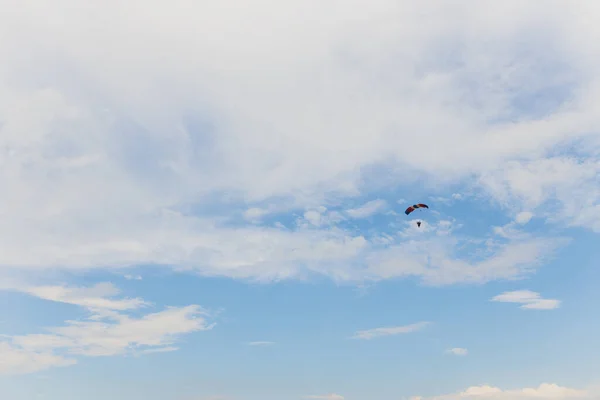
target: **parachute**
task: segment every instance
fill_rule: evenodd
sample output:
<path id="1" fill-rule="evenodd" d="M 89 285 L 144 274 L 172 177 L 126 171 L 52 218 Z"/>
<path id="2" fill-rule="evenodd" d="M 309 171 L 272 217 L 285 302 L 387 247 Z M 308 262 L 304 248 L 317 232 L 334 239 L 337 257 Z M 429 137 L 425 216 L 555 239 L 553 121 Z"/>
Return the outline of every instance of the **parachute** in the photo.
<path id="1" fill-rule="evenodd" d="M 418 203 L 409 207 L 405 210 L 405 214 L 408 215 L 414 211 L 415 209 L 422 208 L 429 208 L 428 205 L 422 203 Z"/>
<path id="2" fill-rule="evenodd" d="M 429 206 L 427 205 L 422 203 L 418 203 L 408 207 L 405 211 L 405 214 L 408 215 L 410 214 L 417 209 L 423 208 L 427 208 L 428 210 Z M 417 221 L 417 226 L 420 227 L 422 222 L 421 221 Z"/>

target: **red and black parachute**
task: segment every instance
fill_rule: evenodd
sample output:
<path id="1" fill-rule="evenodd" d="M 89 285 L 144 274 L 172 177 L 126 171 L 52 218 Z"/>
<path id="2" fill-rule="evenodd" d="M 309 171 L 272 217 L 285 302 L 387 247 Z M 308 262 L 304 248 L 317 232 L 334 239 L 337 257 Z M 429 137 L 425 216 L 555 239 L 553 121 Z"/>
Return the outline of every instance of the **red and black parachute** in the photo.
<path id="1" fill-rule="evenodd" d="M 405 214 L 408 215 L 416 209 L 421 208 L 429 208 L 428 205 L 422 203 L 418 203 L 408 207 L 405 211 Z"/>
<path id="2" fill-rule="evenodd" d="M 429 206 L 427 205 L 422 203 L 418 203 L 411 206 L 410 206 L 405 210 L 405 214 L 408 215 L 410 214 L 417 209 L 423 208 L 427 208 L 428 210 Z M 420 227 L 421 225 L 421 221 L 417 221 L 417 226 Z"/>

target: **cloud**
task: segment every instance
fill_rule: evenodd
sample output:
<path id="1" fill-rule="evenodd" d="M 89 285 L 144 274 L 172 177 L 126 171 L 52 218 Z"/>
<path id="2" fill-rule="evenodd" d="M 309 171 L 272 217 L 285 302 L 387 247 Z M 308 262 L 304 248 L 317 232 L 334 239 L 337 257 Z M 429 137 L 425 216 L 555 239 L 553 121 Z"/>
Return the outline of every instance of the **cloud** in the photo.
<path id="1" fill-rule="evenodd" d="M 171 346 L 178 336 L 183 334 L 210 329 L 213 325 L 208 325 L 201 316 L 203 312 L 197 305 L 178 308 L 171 308 L 137 318 L 130 317 L 119 313 L 97 314 L 84 321 L 67 321 L 65 326 L 45 329 L 50 333 L 19 335 L 6 338 L 0 343 L 1 363 L 0 374 L 21 374 L 34 372 L 53 367 L 73 365 L 80 356 L 92 357 L 131 354 L 144 354 L 176 350 Z"/>
<path id="2" fill-rule="evenodd" d="M 242 215 L 245 220 L 256 224 L 261 222 L 261 220 L 268 216 L 279 213 L 289 212 L 291 210 L 295 208 L 295 204 L 285 203 L 270 203 L 264 206 L 256 207 L 251 207 L 245 210 Z"/>
<path id="3" fill-rule="evenodd" d="M 248 219 L 249 220 L 256 220 L 266 215 L 268 215 L 269 211 L 268 210 L 255 207 L 249 209 L 244 212 L 244 218 Z"/>
<path id="4" fill-rule="evenodd" d="M 249 342 L 248 345 L 251 346 L 270 346 L 275 344 L 275 342 L 269 341 L 256 341 L 252 342 Z"/>
<path id="5" fill-rule="evenodd" d="M 515 218 L 515 222 L 516 222 L 523 225 L 523 224 L 527 224 L 531 219 L 533 217 L 533 213 L 524 211 L 525 212 L 520 212 Z"/>
<path id="6" fill-rule="evenodd" d="M 190 232 L 189 237 L 177 231 L 176 226 L 185 224 L 187 217 L 172 213 L 160 232 L 146 232 L 149 241 L 157 244 L 155 249 L 139 242 L 134 246 L 137 250 L 132 253 L 120 251 L 117 244 L 128 239 L 115 232 L 110 244 L 90 247 L 84 243 L 77 244 L 77 238 L 71 238 L 68 244 L 57 246 L 54 254 L 44 251 L 43 264 L 31 264 L 38 257 L 33 249 L 29 249 L 28 254 L 18 258 L 16 250 L 10 261 L 24 273 L 44 270 L 46 264 L 64 269 L 113 268 L 141 263 L 173 266 L 179 270 L 192 272 L 207 276 L 222 276 L 231 278 L 267 281 L 308 277 L 313 274 L 323 275 L 338 281 L 365 283 L 396 277 L 415 276 L 435 285 L 461 282 L 482 283 L 496 279 L 512 279 L 532 273 L 560 247 L 566 243 L 564 239 L 524 236 L 488 244 L 477 249 L 469 237 L 454 237 L 448 234 L 455 228 L 441 223 L 416 236 L 415 231 L 403 238 L 392 231 L 388 234 L 380 233 L 370 236 L 337 227 L 322 228 L 300 227 L 295 229 L 268 227 L 217 227 L 205 220 L 196 221 L 199 231 Z M 45 247 L 47 251 L 56 237 L 48 236 Z M 460 250 L 466 246 L 474 248 L 470 254 Z M 96 267 L 95 260 L 100 257 L 104 262 Z M 0 257 L 10 257 L 8 251 Z M 482 256 L 472 257 L 479 252 Z"/>
<path id="7" fill-rule="evenodd" d="M 11 337 L 11 343 L 26 351 L 44 352 L 54 350 L 63 350 L 72 355 L 97 356 L 110 356 L 124 354 L 138 349 L 161 348 L 172 344 L 177 336 L 182 334 L 211 329 L 213 325 L 208 325 L 202 316 L 204 311 L 198 306 L 193 305 L 179 308 L 169 308 L 163 311 L 149 314 L 136 318 L 117 313 L 95 314 L 83 321 L 67 321 L 66 326 L 47 328 L 48 334 L 34 334 L 15 336 Z"/>
<path id="8" fill-rule="evenodd" d="M 529 388 L 506 390 L 487 385 L 477 386 L 472 386 L 461 392 L 439 396 L 427 397 L 416 396 L 411 398 L 413 400 L 454 400 L 464 399 L 513 400 L 532 400 L 536 399 L 559 400 L 592 399 L 597 398 L 597 393 L 592 393 L 587 390 L 576 389 L 564 387 L 554 384 L 544 383 L 536 388 Z"/>
<path id="9" fill-rule="evenodd" d="M 333 394 L 321 395 L 314 395 L 306 396 L 304 397 L 308 399 L 321 400 L 344 400 L 345 397 L 341 395 L 332 393 Z"/>
<path id="10" fill-rule="evenodd" d="M 171 352 L 179 350 L 179 348 L 170 346 L 166 347 L 163 347 L 146 349 L 141 351 L 140 353 L 143 354 L 164 353 L 167 352 Z"/>
<path id="11" fill-rule="evenodd" d="M 418 331 L 424 328 L 430 324 L 430 322 L 421 322 L 413 324 L 404 326 L 389 327 L 373 328 L 375 329 L 364 330 L 356 332 L 352 339 L 359 339 L 368 340 L 380 337 L 387 336 L 411 333 Z"/>
<path id="12" fill-rule="evenodd" d="M 304 217 L 307 221 L 313 225 L 318 226 L 321 224 L 321 213 L 318 213 L 320 212 L 313 210 L 311 210 L 304 213 Z"/>
<path id="13" fill-rule="evenodd" d="M 475 239 L 469 238 L 460 240 L 454 237 L 446 237 L 426 238 L 393 245 L 367 256 L 367 275 L 376 280 L 412 276 L 419 276 L 426 284 L 438 286 L 459 283 L 486 283 L 493 280 L 504 279 L 513 279 L 526 276 L 534 272 L 538 266 L 553 256 L 554 251 L 567 243 L 567 239 L 557 238 L 537 238 L 526 235 L 517 235 L 500 241 L 488 240 L 482 245 Z M 458 249 L 469 249 L 473 252 L 469 258 L 457 256 Z"/>
<path id="14" fill-rule="evenodd" d="M 29 351 L 13 345 L 4 341 L 0 341 L 0 375 L 13 375 L 33 373 L 53 367 L 64 367 L 72 365 L 76 363 L 76 359 L 55 355 L 50 352 L 39 352 Z"/>
<path id="15" fill-rule="evenodd" d="M 0 14 L 0 31 L 11 40 L 0 40 L 0 212 L 0 277 L 18 274 L 46 278 L 55 271 L 124 270 L 131 266 L 156 265 L 201 275 L 253 280 L 303 279 L 313 274 L 361 284 L 411 276 L 429 285 L 475 284 L 528 277 L 567 243 L 562 237 L 522 235 L 506 228 L 503 236 L 470 235 L 427 222 L 419 233 L 396 227 L 359 231 L 339 217 L 358 199 L 376 199 L 384 193 L 409 199 L 418 193 L 448 198 L 450 187 L 468 201 L 487 198 L 526 230 L 526 211 L 558 228 L 569 226 L 600 232 L 599 132 L 600 124 L 600 28 L 597 2 L 555 2 L 544 8 L 533 2 L 453 2 L 447 5 L 377 0 L 371 2 L 297 1 L 278 2 L 262 0 L 247 8 L 240 0 L 221 2 L 158 1 L 132 2 L 115 12 L 116 2 L 97 2 L 92 9 L 68 0 L 34 1 Z M 139 326 L 151 332 L 158 328 L 143 319 L 145 300 L 113 297 L 110 291 L 93 293 L 53 282 L 44 286 L 29 285 L 20 289 L 40 298 L 95 309 L 94 318 L 36 338 L 22 334 L 38 352 L 11 340 L 1 343 L 0 371 L 27 371 L 52 365 L 69 365 L 80 358 L 75 352 L 115 353 L 149 340 L 121 332 Z M 172 347 L 160 332 L 138 350 L 145 351 Z M 520 305 L 525 308 L 557 306 L 556 300 L 536 298 Z M 98 333 L 98 323 L 106 324 L 108 331 Z M 184 326 L 190 317 L 176 317 Z M 305 225 L 293 225 L 296 215 Z"/>
<path id="16" fill-rule="evenodd" d="M 558 308 L 561 303 L 559 300 L 551 299 L 542 299 L 539 293 L 526 290 L 519 291 L 505 292 L 492 298 L 491 301 L 500 302 L 519 303 L 523 305 L 519 308 L 526 309 L 549 310 Z"/>
<path id="17" fill-rule="evenodd" d="M 77 305 L 90 311 L 90 315 L 82 320 L 69 320 L 62 326 L 45 328 L 43 333 L 16 335 L 4 335 L 0 342 L 0 374 L 16 374 L 29 373 L 57 366 L 68 366 L 76 363 L 79 357 L 113 356 L 129 354 L 138 355 L 162 352 L 168 352 L 178 350 L 174 345 L 180 335 L 211 329 L 215 326 L 207 322 L 208 312 L 196 304 L 183 307 L 171 307 L 164 310 L 136 317 L 126 314 L 148 303 L 140 299 L 109 300 L 105 297 L 117 295 L 120 291 L 110 283 L 101 283 L 91 287 L 72 288 L 56 286 L 26 286 L 16 289 L 45 300 Z"/>
<path id="18" fill-rule="evenodd" d="M 98 283 L 92 287 L 86 288 L 77 288 L 61 286 L 34 286 L 15 288 L 17 290 L 42 299 L 76 305 L 92 309 L 125 310 L 133 310 L 150 304 L 139 298 L 116 300 L 106 298 L 117 295 L 121 292 L 111 283 Z"/>
<path id="19" fill-rule="evenodd" d="M 305 211 L 302 216 L 296 220 L 296 225 L 298 229 L 313 229 L 317 228 L 326 229 L 335 227 L 340 222 L 346 219 L 339 211 L 329 211 L 325 206 L 317 206 L 319 207 L 314 207 Z"/>
<path id="20" fill-rule="evenodd" d="M 387 201 L 380 199 L 372 200 L 357 208 L 346 210 L 346 214 L 355 219 L 367 218 L 375 214 L 381 212 L 387 205 Z"/>
<path id="21" fill-rule="evenodd" d="M 575 157 L 557 156 L 542 159 L 527 161 L 511 161 L 502 168 L 492 172 L 485 173 L 481 178 L 482 185 L 497 201 L 508 209 L 525 207 L 531 209 L 538 209 L 545 218 L 552 222 L 587 228 L 600 233 L 600 160 L 596 157 L 579 159 Z M 526 212 L 516 216 L 526 223 L 530 214 Z"/>
<path id="22" fill-rule="evenodd" d="M 0 240 L 6 246 L 0 257 L 0 269 L 28 269 L 32 275 L 46 269 L 120 268 L 135 265 L 165 265 L 234 278 L 299 276 L 300 264 L 316 270 L 310 257 L 288 257 L 280 275 L 271 268 L 292 249 L 317 247 L 304 232 L 280 232 L 254 225 L 267 214 L 290 206 L 306 211 L 319 204 L 344 204 L 354 196 L 414 187 L 415 182 L 428 182 L 425 190 L 441 196 L 440 189 L 475 181 L 473 192 L 484 191 L 500 204 L 521 203 L 540 217 L 599 231 L 597 138 L 593 133 L 600 127 L 597 43 L 598 28 L 580 22 L 578 15 L 598 16 L 598 8 L 590 4 L 540 9 L 524 3 L 487 5 L 458 2 L 450 8 L 427 5 L 399 5 L 389 0 L 345 4 L 342 12 L 333 1 L 263 2 L 248 10 L 233 0 L 226 6 L 199 4 L 191 8 L 155 1 L 116 12 L 109 1 L 90 12 L 59 0 L 50 9 L 42 1 L 32 2 L 24 13 L 4 13 L 0 22 L 12 39 L 1 44 L 0 94 L 0 184 L 7 193 L 0 198 Z M 354 253 L 363 241 L 346 233 L 331 241 L 327 229 L 315 235 L 336 250 L 335 277 L 354 276 L 355 265 L 342 258 Z M 579 155 L 581 162 L 560 153 L 567 146 Z M 221 46 L 210 40 L 217 23 L 220 30 Z M 107 32 L 97 24 L 114 22 L 117 14 L 120 22 Z M 52 24 L 54 14 L 70 23 Z M 559 198 L 556 210 L 546 199 Z M 250 250 L 258 240 L 261 252 Z"/>
<path id="23" fill-rule="evenodd" d="M 458 356 L 464 356 L 468 355 L 468 350 L 464 348 L 452 348 L 445 351 L 449 354 L 455 355 Z"/>
<path id="24" fill-rule="evenodd" d="M 181 400 L 232 400 L 235 398 L 233 397 L 226 396 L 220 395 L 212 395 L 208 396 L 204 396 L 196 397 L 198 396 L 186 397 Z"/>

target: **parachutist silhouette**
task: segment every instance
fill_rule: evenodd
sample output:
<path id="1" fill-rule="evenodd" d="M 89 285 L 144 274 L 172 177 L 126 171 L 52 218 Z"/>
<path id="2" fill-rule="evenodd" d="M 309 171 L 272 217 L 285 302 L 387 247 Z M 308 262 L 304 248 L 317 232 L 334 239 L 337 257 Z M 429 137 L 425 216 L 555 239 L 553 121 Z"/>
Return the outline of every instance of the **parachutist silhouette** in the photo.
<path id="1" fill-rule="evenodd" d="M 408 215 L 410 214 L 417 209 L 423 209 L 423 208 L 427 209 L 430 207 L 427 205 L 422 203 L 418 203 L 408 207 L 405 211 L 405 214 Z M 417 221 L 417 226 L 420 227 L 421 225 L 421 221 Z"/>

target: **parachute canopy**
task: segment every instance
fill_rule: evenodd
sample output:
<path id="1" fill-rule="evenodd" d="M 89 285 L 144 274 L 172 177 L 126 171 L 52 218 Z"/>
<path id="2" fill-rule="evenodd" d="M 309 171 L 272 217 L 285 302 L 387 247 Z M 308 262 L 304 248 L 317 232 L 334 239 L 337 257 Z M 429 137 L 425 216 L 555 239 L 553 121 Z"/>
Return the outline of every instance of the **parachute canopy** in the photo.
<path id="1" fill-rule="evenodd" d="M 422 203 L 418 203 L 409 207 L 405 210 L 405 214 L 408 215 L 416 209 L 421 208 L 429 208 L 428 205 Z"/>

